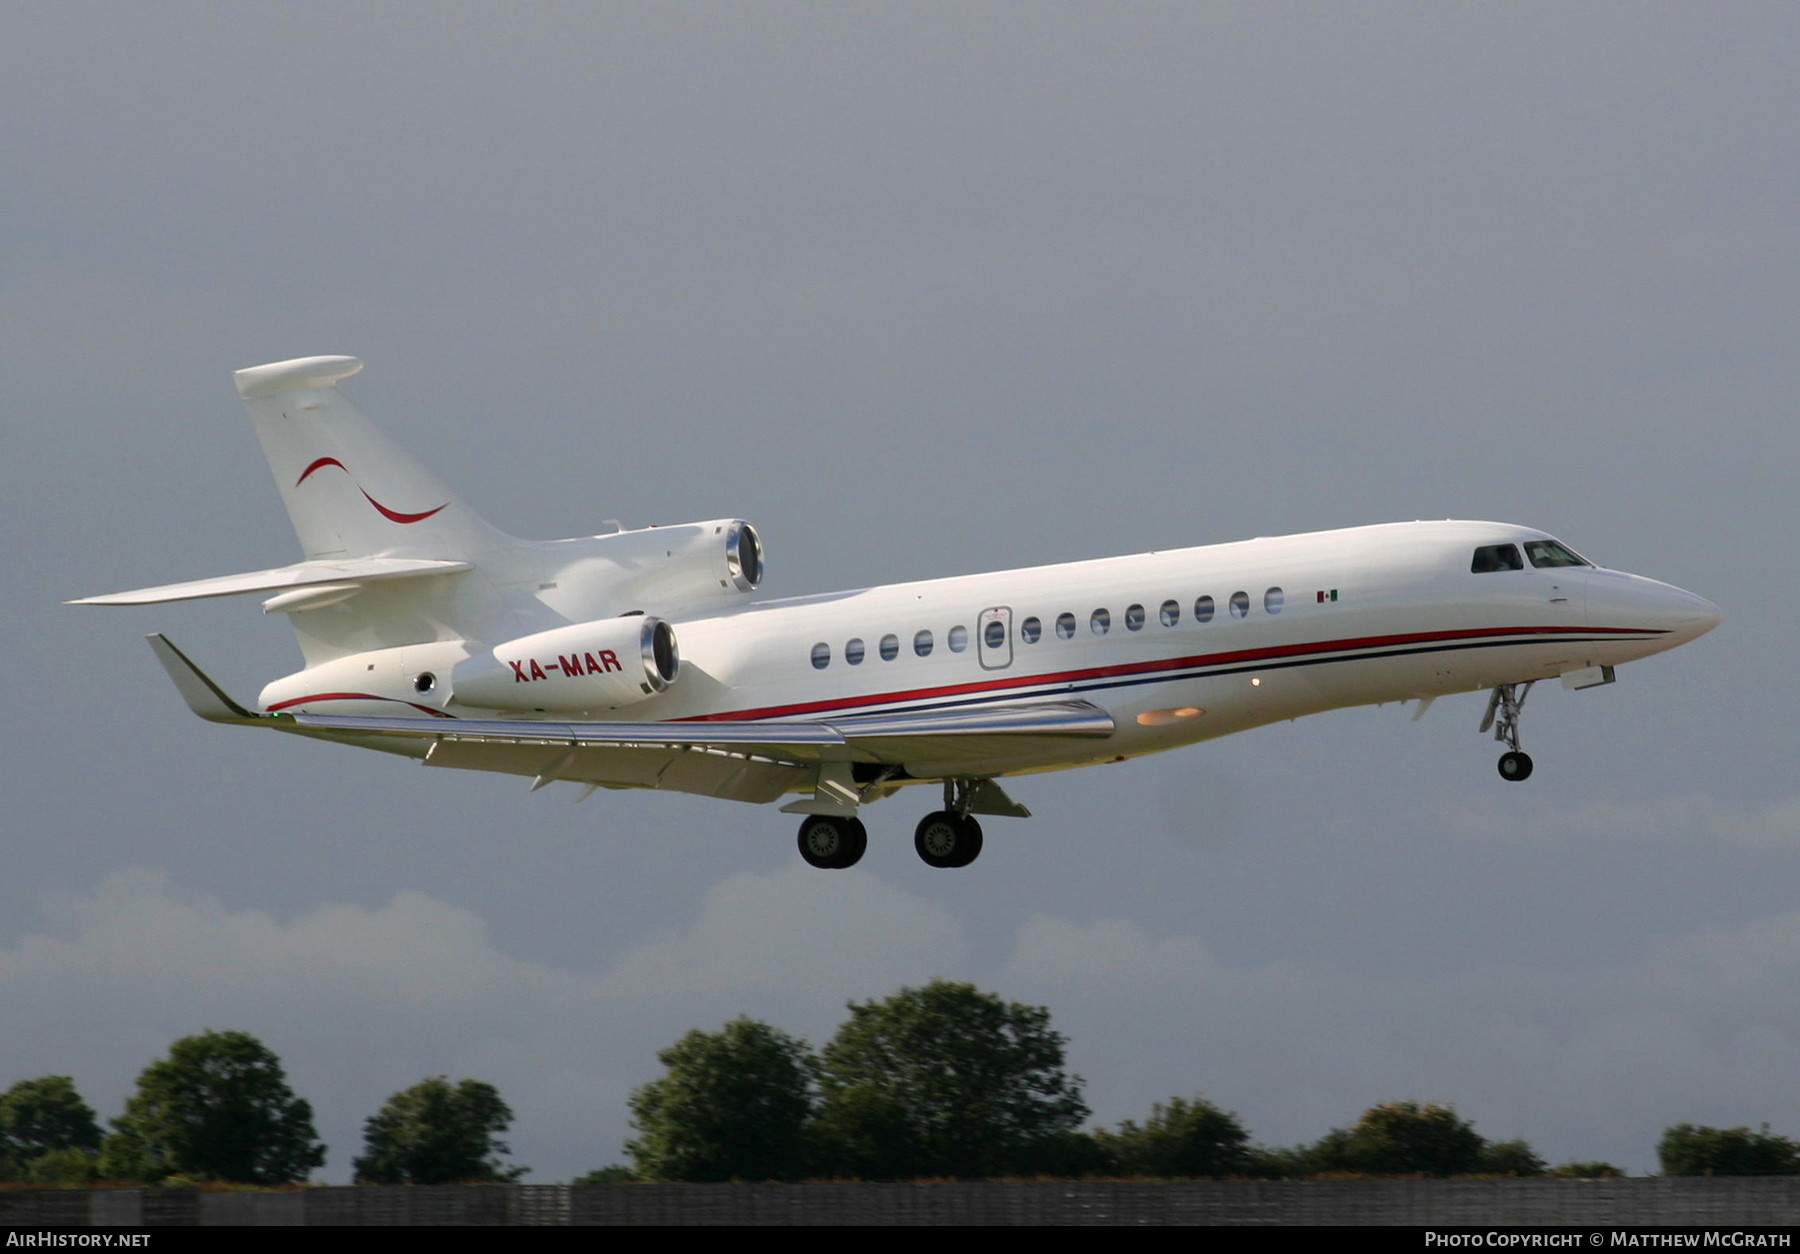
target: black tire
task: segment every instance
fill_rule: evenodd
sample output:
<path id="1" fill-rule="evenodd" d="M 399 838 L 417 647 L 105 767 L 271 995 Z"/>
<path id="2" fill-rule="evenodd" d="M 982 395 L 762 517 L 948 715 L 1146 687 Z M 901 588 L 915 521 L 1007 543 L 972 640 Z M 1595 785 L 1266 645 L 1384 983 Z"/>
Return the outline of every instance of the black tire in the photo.
<path id="1" fill-rule="evenodd" d="M 983 848 L 983 832 L 978 822 L 971 816 L 966 816 L 959 820 L 964 830 L 963 843 L 954 861 L 947 864 L 954 868 L 966 867 L 978 858 Z"/>
<path id="2" fill-rule="evenodd" d="M 831 816 L 806 816 L 800 825 L 797 835 L 797 846 L 801 856 L 809 865 L 821 869 L 844 869 L 854 865 L 863 855 L 867 846 L 866 830 L 859 819 Z"/>
<path id="3" fill-rule="evenodd" d="M 982 834 L 979 824 L 971 818 L 961 818 L 949 812 L 937 811 L 924 816 L 915 830 L 915 851 L 928 866 L 947 869 L 968 866 L 979 854 L 982 847 Z"/>
<path id="4" fill-rule="evenodd" d="M 860 819 L 851 818 L 844 821 L 846 829 L 845 847 L 832 869 L 847 869 L 854 866 L 862 859 L 867 848 L 867 835 L 865 826 Z"/>
<path id="5" fill-rule="evenodd" d="M 1533 768 L 1533 762 L 1529 755 L 1518 751 L 1510 751 L 1500 757 L 1497 769 L 1503 779 L 1514 782 L 1523 781 L 1531 775 Z"/>

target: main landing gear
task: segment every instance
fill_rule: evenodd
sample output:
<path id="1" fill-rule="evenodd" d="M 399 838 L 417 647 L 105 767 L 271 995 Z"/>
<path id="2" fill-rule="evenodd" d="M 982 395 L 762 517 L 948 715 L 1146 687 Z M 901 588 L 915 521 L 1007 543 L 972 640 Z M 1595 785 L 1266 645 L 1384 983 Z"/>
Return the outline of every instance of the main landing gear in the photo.
<path id="1" fill-rule="evenodd" d="M 803 860 L 813 867 L 823 869 L 846 869 L 856 864 L 867 849 L 867 834 L 863 824 L 858 818 L 821 815 L 809 815 L 802 820 L 797 837 L 798 848 Z"/>
<path id="2" fill-rule="evenodd" d="M 938 868 L 959 868 L 967 866 L 977 858 L 983 848 L 983 834 L 979 823 L 971 816 L 960 816 L 951 811 L 936 811 L 924 817 L 915 830 L 914 843 L 916 852 L 927 865 Z"/>
<path id="3" fill-rule="evenodd" d="M 994 781 L 985 779 L 950 779 L 944 781 L 944 808 L 926 815 L 915 828 L 914 847 L 922 861 L 934 868 L 963 868 L 974 862 L 983 849 L 983 831 L 972 811 L 1028 817 L 1030 812 L 1007 797 Z M 867 849 L 867 834 L 863 823 L 855 817 L 840 815 L 804 815 L 796 837 L 800 855 L 809 865 L 822 869 L 843 869 L 856 865 Z"/>
<path id="4" fill-rule="evenodd" d="M 1495 738 L 1508 745 L 1508 751 L 1499 758 L 1497 769 L 1503 779 L 1516 782 L 1529 778 L 1533 769 L 1532 758 L 1520 750 L 1519 723 L 1521 710 L 1527 696 L 1535 681 L 1528 681 L 1521 684 L 1499 685 L 1494 688 L 1480 731 L 1485 732 L 1493 727 Z"/>
<path id="5" fill-rule="evenodd" d="M 983 834 L 980 825 L 971 813 L 981 788 L 992 786 L 990 781 L 945 779 L 944 784 L 944 809 L 925 815 L 915 829 L 914 846 L 919 856 L 929 867 L 950 869 L 966 867 L 978 857 L 983 847 Z"/>

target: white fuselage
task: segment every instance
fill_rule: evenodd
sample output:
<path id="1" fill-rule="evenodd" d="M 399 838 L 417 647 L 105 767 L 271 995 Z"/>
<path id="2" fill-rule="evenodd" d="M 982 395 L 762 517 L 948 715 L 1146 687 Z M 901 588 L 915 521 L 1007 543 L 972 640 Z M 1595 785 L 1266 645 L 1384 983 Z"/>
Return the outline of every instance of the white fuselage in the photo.
<path id="1" fill-rule="evenodd" d="M 1479 546 L 1546 540 L 1544 533 L 1502 523 L 1450 521 L 1389 524 L 910 583 L 666 616 L 680 638 L 680 675 L 665 691 L 622 708 L 551 712 L 533 705 L 533 691 L 557 678 L 555 657 L 524 659 L 517 682 L 518 705 L 503 716 L 524 720 L 583 716 L 636 722 L 796 720 L 1081 697 L 1111 713 L 1118 729 L 1107 739 L 1023 743 L 992 761 L 944 763 L 945 774 L 990 775 L 1056 768 L 1149 753 L 1329 709 L 1485 689 L 1630 661 L 1678 645 L 1717 623 L 1718 609 L 1700 598 L 1653 580 L 1585 565 L 1474 572 L 1470 559 Z M 392 715 L 402 705 L 441 716 L 494 718 L 495 709 L 461 706 L 450 683 L 418 692 L 421 673 L 446 674 L 480 642 L 440 641 L 348 656 L 275 682 L 261 696 L 265 711 Z M 508 629 L 568 624 L 567 613 L 515 602 Z M 531 575 L 567 601 L 576 582 L 568 568 Z M 931 762 L 915 762 L 911 774 L 930 778 Z M 579 548 L 568 551 L 570 568 L 588 560 Z"/>

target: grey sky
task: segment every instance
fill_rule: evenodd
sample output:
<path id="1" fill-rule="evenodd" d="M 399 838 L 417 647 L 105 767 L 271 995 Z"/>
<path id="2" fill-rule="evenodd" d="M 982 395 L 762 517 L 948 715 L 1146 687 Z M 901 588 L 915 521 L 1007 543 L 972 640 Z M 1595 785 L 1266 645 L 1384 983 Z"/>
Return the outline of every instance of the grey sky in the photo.
<path id="1" fill-rule="evenodd" d="M 283 1056 L 345 1179 L 365 1119 L 389 1093 L 434 1073 L 493 1081 L 516 1109 L 516 1156 L 553 1181 L 620 1158 L 627 1094 L 679 1032 L 746 1012 L 822 1041 L 856 999 L 943 974 L 1051 1007 L 1101 1122 L 1143 1117 L 1153 1100 L 1202 1091 L 1272 1144 L 1310 1140 L 1382 1099 L 1453 1101 L 1485 1134 L 1649 1170 L 1659 1130 L 1679 1120 L 1800 1130 L 1800 903 L 1791 616 L 1761 579 L 1789 568 L 1796 455 L 1800 16 L 1791 5 L 16 5 L 0 12 L 0 397 L 14 712 L 5 765 L 12 852 L 0 884 L 0 1081 L 68 1071 L 105 1117 L 174 1037 L 211 1026 L 251 1030 Z M 299 664 L 287 627 L 247 599 L 136 611 L 62 608 L 62 598 L 286 563 L 297 550 L 228 372 L 268 360 L 341 351 L 369 362 L 346 391 L 504 530 L 535 537 L 738 514 L 766 536 L 774 595 L 1402 518 L 1489 517 L 1546 528 L 1594 560 L 1692 588 L 1727 610 L 1720 630 L 1595 692 L 1534 694 L 1524 732 L 1539 771 L 1522 787 L 1498 780 L 1477 696 L 1443 700 L 1418 724 L 1397 708 L 1341 712 L 1115 768 L 1021 780 L 1032 821 L 996 820 L 975 868 L 932 872 L 912 855 L 913 797 L 870 809 L 871 854 L 848 874 L 800 867 L 787 815 L 684 797 L 574 794 L 204 725 L 184 712 L 140 638 L 163 629 L 242 696 Z"/>

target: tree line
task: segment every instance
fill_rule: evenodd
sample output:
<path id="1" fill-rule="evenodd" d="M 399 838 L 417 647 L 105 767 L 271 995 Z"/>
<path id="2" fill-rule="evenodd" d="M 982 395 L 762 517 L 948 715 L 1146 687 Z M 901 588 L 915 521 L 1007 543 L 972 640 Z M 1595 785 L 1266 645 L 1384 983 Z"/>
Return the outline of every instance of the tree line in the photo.
<path id="1" fill-rule="evenodd" d="M 103 1180 L 167 1184 L 212 1181 L 271 1186 L 303 1182 L 325 1161 L 326 1148 L 316 1137 L 310 1104 L 292 1093 L 278 1057 L 252 1035 L 235 1031 L 210 1031 L 176 1040 L 167 1057 L 145 1068 L 125 1109 L 106 1134 L 68 1076 L 49 1076 L 19 1082 L 0 1097 L 0 1180 L 44 1184 L 85 1184 Z M 353 1163 L 358 1183 L 419 1184 L 514 1180 L 526 1170 L 501 1164 L 509 1149 L 501 1139 L 513 1116 L 492 1085 L 468 1079 L 453 1084 L 437 1075 L 395 1094 L 365 1123 L 364 1154 Z"/>
<path id="2" fill-rule="evenodd" d="M 1254 1144 L 1239 1117 L 1196 1095 L 1155 1103 L 1145 1120 L 1083 1129 L 1090 1112 L 1046 1008 L 1007 1002 L 969 985 L 938 980 L 876 1001 L 848 1004 L 849 1016 L 822 1050 L 756 1019 L 739 1017 L 713 1032 L 694 1029 L 657 1055 L 664 1074 L 632 1092 L 628 1161 L 580 1177 L 583 1182 L 988 1179 L 999 1177 L 1304 1178 L 1323 1176 L 1615 1176 L 1623 1173 L 1604 1161 L 1548 1165 L 1524 1140 L 1488 1141 L 1450 1106 L 1412 1101 L 1383 1102 L 1313 1143 L 1283 1148 Z M 308 1103 L 291 1092 L 278 1057 L 248 1033 L 211 1031 L 179 1040 L 140 1075 L 136 1090 L 107 1133 L 66 1075 L 23 1080 L 0 1096 L 0 1180 L 50 1184 L 228 1181 L 262 1186 L 303 1182 L 325 1161 Z M 364 1152 L 353 1161 L 358 1184 L 512 1182 L 528 1169 L 505 1163 L 512 1113 L 490 1083 L 434 1076 L 394 1095 L 364 1123 Z M 1679 1124 L 1665 1130 L 1657 1149 L 1663 1175 L 1800 1175 L 1800 1145 L 1768 1131 Z"/>

